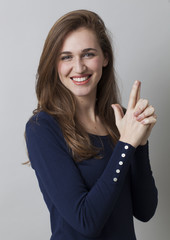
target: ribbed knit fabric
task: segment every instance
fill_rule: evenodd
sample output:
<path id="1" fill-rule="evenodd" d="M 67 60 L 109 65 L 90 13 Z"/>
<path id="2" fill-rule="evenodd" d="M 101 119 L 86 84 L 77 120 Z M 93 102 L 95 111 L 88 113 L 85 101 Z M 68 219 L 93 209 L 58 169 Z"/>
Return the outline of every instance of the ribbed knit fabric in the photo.
<path id="1" fill-rule="evenodd" d="M 109 136 L 100 136 L 89 134 L 92 144 L 100 148 L 102 157 L 101 159 L 88 159 L 78 163 L 75 163 L 71 156 L 70 151 L 65 141 L 60 127 L 57 121 L 50 115 L 42 111 L 31 118 L 26 125 L 26 140 L 28 152 L 32 167 L 35 171 L 39 184 L 43 196 L 50 213 L 52 235 L 51 240 L 136 240 L 134 229 L 133 216 L 142 221 L 147 221 L 154 215 L 157 205 L 157 191 L 152 174 L 148 153 L 148 142 L 145 146 L 141 146 L 136 149 L 129 144 L 119 141 L 113 148 Z"/>

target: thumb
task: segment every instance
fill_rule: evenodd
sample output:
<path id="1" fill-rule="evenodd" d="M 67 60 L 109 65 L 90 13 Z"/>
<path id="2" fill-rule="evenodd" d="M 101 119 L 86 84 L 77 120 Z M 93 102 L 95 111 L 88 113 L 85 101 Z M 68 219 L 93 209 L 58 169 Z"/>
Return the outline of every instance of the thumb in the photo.
<path id="1" fill-rule="evenodd" d="M 119 104 L 113 104 L 111 105 L 114 111 L 115 116 L 115 120 L 117 124 L 123 117 L 124 115 L 122 108 Z"/>

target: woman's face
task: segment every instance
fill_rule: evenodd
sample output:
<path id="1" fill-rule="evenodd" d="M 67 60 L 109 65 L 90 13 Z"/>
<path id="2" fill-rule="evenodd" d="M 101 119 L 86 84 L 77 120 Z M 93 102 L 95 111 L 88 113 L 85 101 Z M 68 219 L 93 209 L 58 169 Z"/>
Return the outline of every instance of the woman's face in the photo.
<path id="1" fill-rule="evenodd" d="M 101 48 L 98 42 L 95 34 L 90 30 L 86 28 L 80 28 L 72 32 L 67 36 L 64 42 L 59 55 L 58 65 L 57 68 L 60 79 L 64 86 L 70 90 L 75 96 L 83 97 L 84 96 L 90 96 L 96 94 L 97 85 L 102 75 L 102 68 L 107 65 L 108 61 L 104 56 Z"/>

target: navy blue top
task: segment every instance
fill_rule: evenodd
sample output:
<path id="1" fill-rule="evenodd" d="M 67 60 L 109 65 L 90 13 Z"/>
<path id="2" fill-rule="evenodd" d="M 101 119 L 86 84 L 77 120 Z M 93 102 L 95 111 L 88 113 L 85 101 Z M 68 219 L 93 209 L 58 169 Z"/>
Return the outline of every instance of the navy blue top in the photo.
<path id="1" fill-rule="evenodd" d="M 144 146 L 140 146 L 136 149 L 129 144 L 119 141 L 113 148 L 109 136 L 99 136 L 90 134 L 91 143 L 101 148 L 102 159 L 98 159 L 94 158 L 75 163 L 72 157 L 68 146 L 65 141 L 60 127 L 57 121 L 50 115 L 42 111 L 31 118 L 26 125 L 26 140 L 28 152 L 32 167 L 35 171 L 39 184 L 43 196 L 50 213 L 52 235 L 50 240 L 136 240 L 134 229 L 133 216 L 142 221 L 148 221 L 154 214 L 157 204 L 157 191 L 152 174 L 148 153 L 148 143 Z"/>

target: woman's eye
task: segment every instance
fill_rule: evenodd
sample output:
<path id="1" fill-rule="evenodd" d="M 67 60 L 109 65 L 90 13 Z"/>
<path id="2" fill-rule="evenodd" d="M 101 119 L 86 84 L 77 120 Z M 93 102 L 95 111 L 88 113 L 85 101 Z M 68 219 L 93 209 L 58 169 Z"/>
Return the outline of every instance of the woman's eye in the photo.
<path id="1" fill-rule="evenodd" d="M 65 56 L 61 57 L 61 60 L 66 61 L 71 59 L 73 57 L 71 56 L 67 55 L 69 56 Z"/>
<path id="2" fill-rule="evenodd" d="M 96 55 L 93 53 L 86 53 L 82 56 L 89 58 L 90 57 L 92 57 Z"/>

